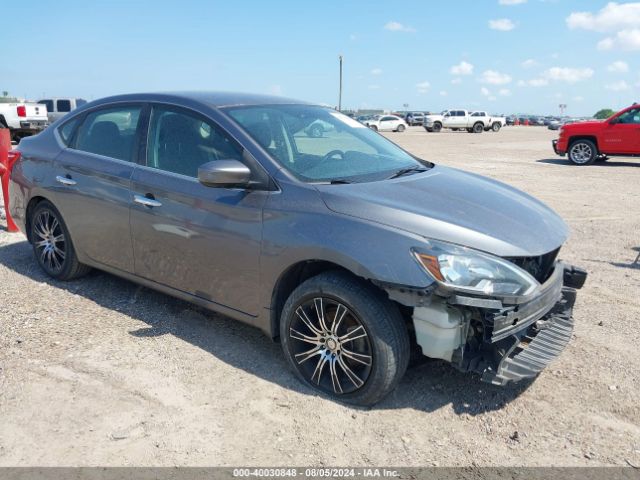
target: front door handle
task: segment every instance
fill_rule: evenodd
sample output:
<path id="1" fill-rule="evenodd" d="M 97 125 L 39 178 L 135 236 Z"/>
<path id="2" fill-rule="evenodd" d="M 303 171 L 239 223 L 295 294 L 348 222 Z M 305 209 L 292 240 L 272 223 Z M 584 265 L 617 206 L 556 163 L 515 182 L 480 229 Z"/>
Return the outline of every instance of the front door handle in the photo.
<path id="1" fill-rule="evenodd" d="M 162 206 L 162 203 L 158 201 L 153 198 L 149 198 L 145 196 L 139 195 L 134 195 L 134 202 L 138 203 L 147 207 L 158 207 Z"/>
<path id="2" fill-rule="evenodd" d="M 56 181 L 66 186 L 73 186 L 77 184 L 78 183 L 74 180 L 68 177 L 58 176 L 56 176 Z"/>

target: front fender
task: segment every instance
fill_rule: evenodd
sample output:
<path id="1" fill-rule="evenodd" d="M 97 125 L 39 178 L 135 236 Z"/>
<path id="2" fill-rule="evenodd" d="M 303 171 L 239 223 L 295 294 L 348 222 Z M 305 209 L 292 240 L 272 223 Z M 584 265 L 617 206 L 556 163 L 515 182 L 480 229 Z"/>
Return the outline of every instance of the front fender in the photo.
<path id="1" fill-rule="evenodd" d="M 421 289 L 429 287 L 433 282 L 411 254 L 413 249 L 427 244 L 423 237 L 398 229 L 330 211 L 321 200 L 317 190 L 289 185 L 282 194 L 273 195 L 265 207 L 261 259 L 261 297 L 264 308 L 270 308 L 273 292 L 281 276 L 295 264 L 306 261 L 322 261 L 334 263 L 360 277 L 381 284 L 404 285 Z M 286 199 L 296 198 L 295 202 Z"/>

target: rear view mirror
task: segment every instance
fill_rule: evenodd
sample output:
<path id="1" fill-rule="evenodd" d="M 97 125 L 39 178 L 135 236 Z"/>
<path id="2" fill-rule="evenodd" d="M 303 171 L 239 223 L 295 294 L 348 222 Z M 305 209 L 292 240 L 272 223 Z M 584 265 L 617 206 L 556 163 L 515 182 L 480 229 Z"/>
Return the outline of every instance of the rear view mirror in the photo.
<path id="1" fill-rule="evenodd" d="M 246 165 L 236 160 L 216 160 L 201 165 L 198 169 L 198 178 L 199 182 L 206 186 L 217 187 L 245 187 L 249 185 L 251 177 L 251 171 Z"/>

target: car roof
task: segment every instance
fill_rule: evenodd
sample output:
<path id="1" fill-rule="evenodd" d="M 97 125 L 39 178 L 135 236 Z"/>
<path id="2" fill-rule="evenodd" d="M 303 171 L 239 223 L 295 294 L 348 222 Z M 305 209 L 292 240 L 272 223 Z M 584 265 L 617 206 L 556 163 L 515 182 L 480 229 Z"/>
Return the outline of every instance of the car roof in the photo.
<path id="1" fill-rule="evenodd" d="M 165 92 L 128 94 L 108 97 L 100 99 L 92 103 L 95 105 L 99 104 L 126 101 L 167 101 L 171 102 L 180 101 L 193 101 L 205 104 L 211 107 L 216 108 L 235 106 L 265 105 L 272 104 L 294 104 L 309 105 L 312 103 L 277 96 L 246 93 L 232 92 L 198 91 L 185 91 L 181 92 Z"/>

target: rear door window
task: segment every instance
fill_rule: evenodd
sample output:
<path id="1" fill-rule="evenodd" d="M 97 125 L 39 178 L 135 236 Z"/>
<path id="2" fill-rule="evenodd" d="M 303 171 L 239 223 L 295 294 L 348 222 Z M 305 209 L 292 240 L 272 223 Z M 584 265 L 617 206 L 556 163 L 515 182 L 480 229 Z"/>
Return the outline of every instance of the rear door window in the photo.
<path id="1" fill-rule="evenodd" d="M 75 143 L 75 149 L 130 162 L 135 161 L 134 152 L 136 133 L 140 118 L 141 106 L 125 106 L 102 109 L 92 112 L 87 115 L 79 129 Z"/>
<path id="2" fill-rule="evenodd" d="M 57 100 L 56 104 L 57 108 L 57 112 L 70 112 L 71 110 L 71 104 L 70 100 Z"/>

